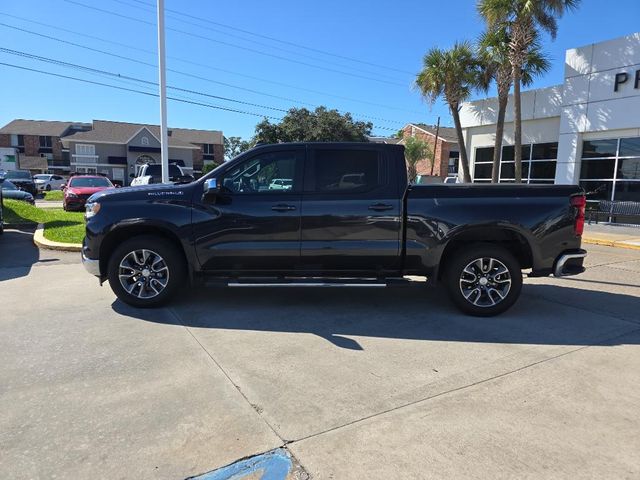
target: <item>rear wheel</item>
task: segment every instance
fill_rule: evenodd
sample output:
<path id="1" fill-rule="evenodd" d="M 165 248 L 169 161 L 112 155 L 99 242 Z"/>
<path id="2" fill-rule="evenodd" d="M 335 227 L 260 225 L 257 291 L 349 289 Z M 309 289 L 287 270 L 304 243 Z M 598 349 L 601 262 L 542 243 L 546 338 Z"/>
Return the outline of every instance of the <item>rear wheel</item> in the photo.
<path id="1" fill-rule="evenodd" d="M 446 268 L 445 281 L 450 297 L 459 309 L 468 314 L 476 316 L 493 316 L 505 312 L 516 302 L 520 295 L 522 284 L 522 274 L 520 265 L 516 258 L 505 248 L 488 244 L 473 244 L 454 253 L 449 264 Z"/>
<path id="2" fill-rule="evenodd" d="M 184 283 L 186 276 L 186 264 L 183 256 L 173 244 L 161 238 L 150 236 L 138 236 L 125 241 L 114 251 L 109 260 L 108 267 L 108 278 L 110 286 L 119 299 L 128 304 L 137 307 L 154 307 L 166 303 L 179 289 Z"/>

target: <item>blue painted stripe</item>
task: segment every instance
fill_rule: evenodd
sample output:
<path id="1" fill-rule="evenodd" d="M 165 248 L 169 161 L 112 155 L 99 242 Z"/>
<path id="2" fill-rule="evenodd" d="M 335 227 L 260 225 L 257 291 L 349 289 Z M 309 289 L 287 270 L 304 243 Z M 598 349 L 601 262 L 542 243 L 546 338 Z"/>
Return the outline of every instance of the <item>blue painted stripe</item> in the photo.
<path id="1" fill-rule="evenodd" d="M 192 477 L 192 480 L 240 480 L 252 474 L 262 471 L 261 480 L 285 480 L 291 469 L 292 465 L 290 456 L 286 450 L 280 448 L 275 450 L 239 461 L 227 466 L 196 477 Z"/>

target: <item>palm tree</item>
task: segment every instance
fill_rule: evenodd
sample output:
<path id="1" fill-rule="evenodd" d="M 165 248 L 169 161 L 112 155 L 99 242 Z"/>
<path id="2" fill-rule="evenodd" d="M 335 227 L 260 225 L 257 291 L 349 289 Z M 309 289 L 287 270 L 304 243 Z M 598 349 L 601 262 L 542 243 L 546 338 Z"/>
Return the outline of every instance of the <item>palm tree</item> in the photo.
<path id="1" fill-rule="evenodd" d="M 522 176 L 522 133 L 521 100 L 522 73 L 530 47 L 537 39 L 540 32 L 546 32 L 550 34 L 551 38 L 555 39 L 558 27 L 557 21 L 567 11 L 576 9 L 581 0 L 479 0 L 478 9 L 490 27 L 501 27 L 507 30 L 509 37 L 509 58 L 514 91 L 514 124 L 515 172 L 516 182 L 521 182 Z"/>
<path id="2" fill-rule="evenodd" d="M 483 73 L 482 78 L 483 83 L 482 87 L 486 89 L 492 81 L 496 82 L 498 97 L 498 113 L 493 157 L 492 178 L 493 184 L 498 182 L 499 168 L 504 132 L 504 124 L 509 94 L 512 83 L 512 70 L 509 58 L 509 37 L 507 29 L 503 27 L 496 27 L 483 33 L 478 41 L 478 57 L 482 66 Z M 542 51 L 538 39 L 530 45 L 522 72 L 521 81 L 524 86 L 528 86 L 532 83 L 534 78 L 548 71 L 550 67 L 549 59 Z"/>
<path id="3" fill-rule="evenodd" d="M 424 158 L 431 159 L 431 155 L 432 151 L 431 148 L 427 142 L 419 138 L 411 136 L 405 140 L 405 157 L 407 165 L 407 170 L 409 183 L 414 183 L 417 177 L 417 163 Z"/>
<path id="4" fill-rule="evenodd" d="M 416 84 L 424 96 L 430 103 L 434 103 L 436 99 L 442 96 L 448 105 L 454 120 L 460 151 L 460 159 L 462 166 L 464 182 L 471 183 L 469 168 L 469 163 L 460 120 L 459 111 L 462 103 L 468 99 L 474 89 L 480 87 L 480 69 L 472 48 L 469 42 L 456 43 L 449 51 L 433 48 L 428 51 L 424 58 L 422 71 L 417 75 Z"/>

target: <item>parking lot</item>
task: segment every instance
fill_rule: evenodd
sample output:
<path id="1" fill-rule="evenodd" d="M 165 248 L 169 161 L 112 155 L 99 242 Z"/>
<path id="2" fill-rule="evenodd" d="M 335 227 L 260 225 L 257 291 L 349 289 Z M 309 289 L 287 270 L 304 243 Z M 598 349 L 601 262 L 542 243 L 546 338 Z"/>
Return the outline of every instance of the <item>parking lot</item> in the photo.
<path id="1" fill-rule="evenodd" d="M 526 279 L 521 301 L 504 316 L 486 319 L 465 317 L 451 306 L 440 289 L 202 289 L 189 292 L 169 308 L 139 311 L 118 302 L 110 290 L 85 273 L 76 254 L 36 250 L 29 232 L 7 231 L 0 241 L 0 478 L 128 478 L 182 479 L 213 470 L 245 457 L 285 446 L 312 479 L 531 478 L 640 478 L 640 251 L 588 245 L 587 273 L 570 279 Z"/>

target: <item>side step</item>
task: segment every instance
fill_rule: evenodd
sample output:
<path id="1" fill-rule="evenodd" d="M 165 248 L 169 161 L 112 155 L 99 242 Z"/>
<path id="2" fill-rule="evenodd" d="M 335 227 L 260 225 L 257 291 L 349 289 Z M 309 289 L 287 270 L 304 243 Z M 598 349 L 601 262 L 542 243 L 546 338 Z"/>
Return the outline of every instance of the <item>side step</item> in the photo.
<path id="1" fill-rule="evenodd" d="M 351 278 L 347 279 L 341 278 L 319 278 L 315 277 L 293 278 L 282 278 L 273 277 L 269 278 L 258 278 L 220 279 L 212 279 L 205 283 L 212 286 L 226 286 L 234 288 L 253 288 L 262 287 L 275 288 L 279 287 L 306 288 L 379 288 L 419 285 L 424 285 L 424 281 L 417 281 L 413 279 L 401 277 L 395 278 L 374 279 L 370 278 Z"/>

